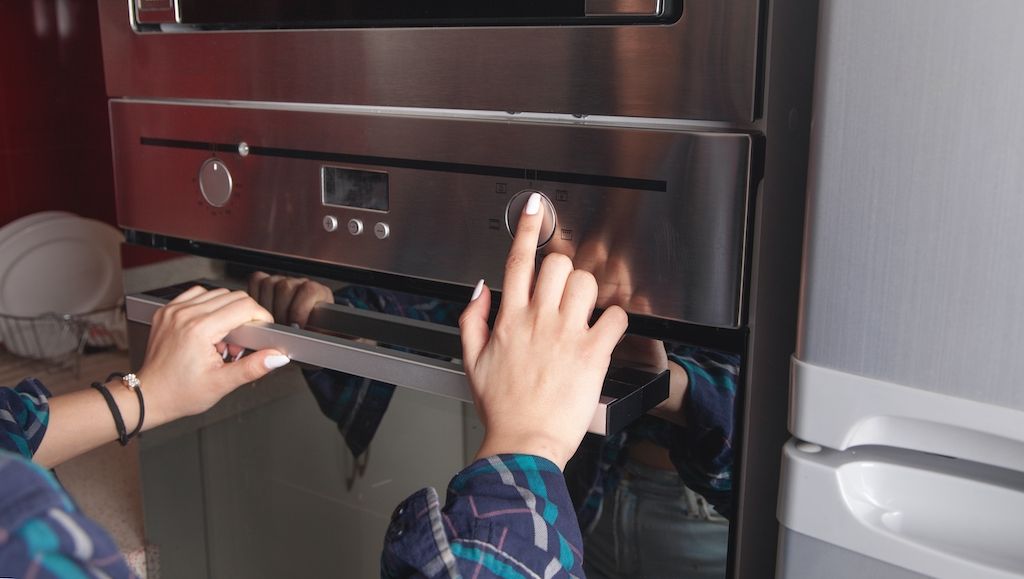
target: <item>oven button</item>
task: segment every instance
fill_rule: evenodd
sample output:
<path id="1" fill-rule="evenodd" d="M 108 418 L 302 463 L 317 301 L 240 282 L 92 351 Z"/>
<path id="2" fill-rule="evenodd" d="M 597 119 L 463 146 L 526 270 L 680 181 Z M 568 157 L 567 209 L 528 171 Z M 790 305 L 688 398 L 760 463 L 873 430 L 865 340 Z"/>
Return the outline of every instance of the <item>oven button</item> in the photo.
<path id="1" fill-rule="evenodd" d="M 359 235 L 363 232 L 364 228 L 363 223 L 360 219 L 353 218 L 348 221 L 347 227 L 350 234 L 355 236 Z"/>
<path id="2" fill-rule="evenodd" d="M 377 222 L 374 227 L 374 232 L 375 236 L 379 239 L 384 239 L 390 236 L 390 228 L 388 224 L 381 222 Z"/>
<path id="3" fill-rule="evenodd" d="M 541 205 L 544 215 L 538 242 L 538 247 L 542 247 L 553 237 L 557 220 L 554 208 L 548 197 L 541 192 L 536 190 L 527 189 L 519 192 L 509 201 L 506 207 L 505 220 L 506 228 L 510 235 L 514 236 L 521 215 L 524 207 L 532 193 L 541 193 Z"/>
<path id="4" fill-rule="evenodd" d="M 328 232 L 333 232 L 337 230 L 339 224 L 338 220 L 335 216 L 329 215 L 323 218 L 322 224 L 324 229 Z"/>
<path id="5" fill-rule="evenodd" d="M 227 204 L 232 194 L 233 184 L 232 177 L 228 169 L 220 159 L 210 158 L 203 163 L 199 171 L 198 179 L 201 192 L 204 198 L 211 206 L 222 207 Z"/>

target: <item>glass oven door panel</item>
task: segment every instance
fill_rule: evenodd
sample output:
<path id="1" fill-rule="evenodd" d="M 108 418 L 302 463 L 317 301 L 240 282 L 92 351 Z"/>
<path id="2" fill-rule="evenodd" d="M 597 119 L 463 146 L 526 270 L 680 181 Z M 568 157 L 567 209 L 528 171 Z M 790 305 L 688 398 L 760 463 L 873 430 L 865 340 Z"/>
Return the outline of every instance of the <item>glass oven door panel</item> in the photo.
<path id="1" fill-rule="evenodd" d="M 334 422 L 321 411 L 298 367 L 291 367 L 233 393 L 211 412 L 192 421 L 193 430 L 179 424 L 167 431 L 147 433 L 141 448 L 147 540 L 159 548 L 161 571 L 167 577 L 332 577 L 343 567 L 355 578 L 379 575 L 379 551 L 393 509 L 403 499 L 426 485 L 444 490 L 452 475 L 467 464 L 463 417 L 473 411 L 462 402 L 404 389 L 396 391 L 367 451 L 355 459 Z"/>
<path id="2" fill-rule="evenodd" d="M 140 447 L 147 538 L 159 549 L 162 570 L 167 576 L 224 577 L 334 576 L 342 563 L 352 576 L 376 576 L 380 549 L 393 506 L 425 485 L 444 491 L 451 476 L 470 463 L 481 442 L 483 431 L 471 403 L 402 386 L 391 391 L 382 407 L 371 405 L 379 391 L 361 390 L 361 405 L 375 410 L 361 415 L 379 420 L 373 432 L 330 411 L 341 398 L 330 399 L 331 393 L 366 386 L 367 380 L 329 382 L 326 392 L 315 377 L 324 370 L 302 362 L 311 360 L 296 349 L 293 362 L 256 383 L 239 388 L 206 413 L 147 432 Z M 661 566 L 673 577 L 717 577 L 726 564 L 728 525 L 699 493 L 687 488 L 674 472 L 665 449 L 646 443 L 628 445 L 617 452 L 629 460 L 620 467 L 630 482 L 606 504 L 608 516 L 586 532 L 587 548 L 597 551 L 608 537 L 628 530 L 630 520 L 660 529 L 658 545 L 636 552 L 646 566 Z M 409 344 L 451 354 L 452 343 L 425 323 L 400 325 L 378 313 L 363 320 L 325 306 L 316 306 L 306 329 L 296 330 L 280 323 L 267 326 L 278 337 L 291 330 L 300 338 L 362 337 L 394 344 Z M 606 460 L 614 437 L 590 436 L 566 477 L 578 498 L 584 497 L 594 482 L 592 472 Z M 149 301 L 169 298 L 191 282 L 128 296 L 133 367 L 140 366 L 149 328 L 138 310 Z M 250 266 L 212 262 L 201 270 L 225 277 L 207 285 L 244 288 Z M 654 354 L 649 340 L 631 338 L 620 354 L 634 366 Z M 628 441 L 659 440 L 658 428 L 651 429 L 652 417 L 628 426 Z M 334 290 L 336 297 L 373 295 L 335 280 L 316 280 Z M 630 572 L 614 559 L 595 557 L 590 569 Z M 700 574 L 686 575 L 698 559 L 704 565 Z M 670 548 L 673 541 L 684 541 L 684 548 Z M 255 349 L 275 344 L 245 343 Z M 629 537 L 645 545 L 651 538 Z M 681 493 L 666 501 L 665 491 Z M 690 351 L 673 345 L 669 352 Z"/>

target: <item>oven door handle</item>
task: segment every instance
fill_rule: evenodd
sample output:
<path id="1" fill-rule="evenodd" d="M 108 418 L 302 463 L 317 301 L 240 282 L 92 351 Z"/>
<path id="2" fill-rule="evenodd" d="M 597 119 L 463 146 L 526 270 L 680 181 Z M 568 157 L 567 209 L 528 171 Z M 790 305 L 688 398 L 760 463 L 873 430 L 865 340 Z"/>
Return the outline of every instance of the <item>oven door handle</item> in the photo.
<path id="1" fill-rule="evenodd" d="M 274 323 L 252 322 L 237 328 L 226 337 L 226 342 L 252 350 L 275 349 L 289 356 L 292 360 L 471 403 L 473 399 L 463 366 L 456 362 L 361 342 L 357 340 Z M 669 371 L 626 367 L 612 367 L 607 374 L 599 403 L 588 431 L 603 435 L 614 434 L 668 397 Z M 434 345 L 451 348 L 452 336 L 458 337 L 457 328 L 358 310 L 344 306 L 321 304 L 315 308 L 309 320 L 325 331 L 336 331 L 322 326 L 345 319 L 370 330 L 369 323 L 378 322 L 376 328 L 369 332 L 359 332 L 368 338 L 378 340 L 404 326 L 407 335 L 425 344 L 434 339 Z M 154 313 L 169 301 L 148 293 L 127 295 L 125 304 L 127 321 L 151 325 Z M 353 324 L 345 323 L 345 334 L 353 334 Z"/>

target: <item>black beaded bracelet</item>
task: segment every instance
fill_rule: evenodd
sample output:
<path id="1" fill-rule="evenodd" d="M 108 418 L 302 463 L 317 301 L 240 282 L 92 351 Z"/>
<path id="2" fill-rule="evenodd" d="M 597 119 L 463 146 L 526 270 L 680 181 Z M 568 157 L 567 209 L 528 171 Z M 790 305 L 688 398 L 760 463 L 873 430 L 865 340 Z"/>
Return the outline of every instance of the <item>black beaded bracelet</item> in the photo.
<path id="1" fill-rule="evenodd" d="M 127 440 L 126 429 L 119 409 L 111 394 L 104 384 L 97 382 L 93 382 L 91 386 L 102 394 L 112 415 L 118 435 L 118 441 L 123 445 L 127 444 Z"/>
<path id="2" fill-rule="evenodd" d="M 139 405 L 139 415 L 136 427 L 131 433 L 127 434 L 125 438 L 118 441 L 124 446 L 134 437 L 138 436 L 142 429 L 145 416 L 145 407 L 143 395 L 137 379 L 133 380 L 134 386 L 125 381 L 126 375 L 116 372 L 110 374 L 107 378 L 107 383 L 115 378 L 122 380 L 126 387 L 135 392 Z M 129 374 L 128 376 L 134 377 L 134 374 Z"/>

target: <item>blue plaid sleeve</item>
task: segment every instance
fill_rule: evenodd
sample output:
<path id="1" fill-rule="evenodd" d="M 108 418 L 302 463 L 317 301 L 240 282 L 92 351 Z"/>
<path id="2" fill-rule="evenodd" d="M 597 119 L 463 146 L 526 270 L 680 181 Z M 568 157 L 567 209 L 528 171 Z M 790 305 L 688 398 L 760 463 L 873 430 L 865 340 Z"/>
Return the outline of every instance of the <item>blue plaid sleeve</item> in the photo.
<path id="1" fill-rule="evenodd" d="M 50 474 L 29 461 L 12 452 L 0 451 L 0 577 L 69 578 L 127 578 L 134 577 L 111 537 L 97 524 L 79 511 Z"/>
<path id="2" fill-rule="evenodd" d="M 42 440 L 47 428 L 49 413 L 48 401 L 50 394 L 43 384 L 36 379 L 28 378 L 19 383 L 15 388 L 0 388 L 0 425 L 2 425 L 4 435 L 0 441 L 0 449 L 19 454 L 24 457 L 31 459 Z"/>
<path id="3" fill-rule="evenodd" d="M 739 356 L 717 351 L 686 347 L 670 353 L 670 358 L 686 371 L 689 382 L 684 401 L 686 427 L 672 426 L 669 447 L 670 456 L 682 480 L 688 487 L 704 496 L 727 519 L 732 515 L 732 480 L 734 420 L 734 406 L 739 368 Z"/>
<path id="4" fill-rule="evenodd" d="M 434 488 L 423 489 L 404 501 L 395 511 L 385 539 L 381 568 L 382 578 L 440 578 L 473 577 L 480 578 L 583 577 L 581 535 L 563 475 L 556 465 L 545 459 L 529 455 L 499 455 L 478 460 L 454 477 L 449 485 L 446 505 L 442 508 Z"/>

